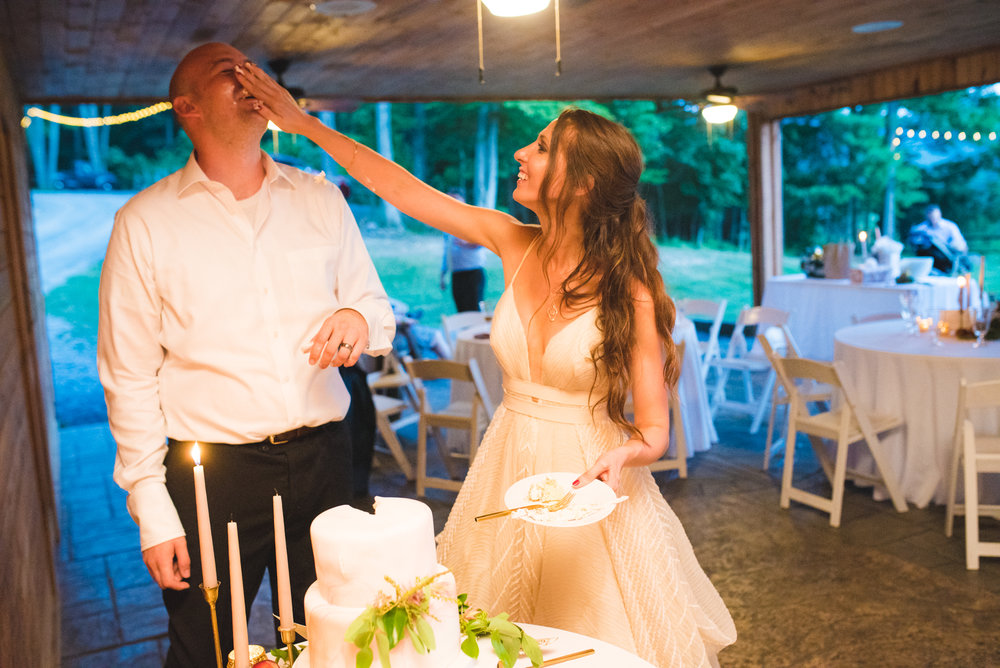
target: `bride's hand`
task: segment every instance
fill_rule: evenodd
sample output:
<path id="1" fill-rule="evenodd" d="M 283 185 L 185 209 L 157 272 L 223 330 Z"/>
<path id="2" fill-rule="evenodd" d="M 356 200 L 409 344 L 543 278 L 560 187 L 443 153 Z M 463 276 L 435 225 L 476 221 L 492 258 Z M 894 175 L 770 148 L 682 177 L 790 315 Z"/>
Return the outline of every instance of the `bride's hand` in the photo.
<path id="1" fill-rule="evenodd" d="M 298 104 L 288 91 L 257 66 L 249 61 L 234 68 L 238 82 L 258 101 L 258 112 L 276 125 L 284 132 L 302 134 L 312 118 Z"/>
<path id="2" fill-rule="evenodd" d="M 601 455 L 592 467 L 580 476 L 573 484 L 573 489 L 580 489 L 595 479 L 599 479 L 609 485 L 617 495 L 622 469 L 632 455 L 632 442 L 630 441 Z"/>

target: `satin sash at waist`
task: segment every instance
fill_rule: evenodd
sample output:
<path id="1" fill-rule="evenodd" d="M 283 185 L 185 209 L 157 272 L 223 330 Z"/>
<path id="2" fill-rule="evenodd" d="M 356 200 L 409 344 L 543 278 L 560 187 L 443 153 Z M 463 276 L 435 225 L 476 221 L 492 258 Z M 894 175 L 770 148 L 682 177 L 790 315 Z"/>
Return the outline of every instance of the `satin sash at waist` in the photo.
<path id="1" fill-rule="evenodd" d="M 505 378 L 503 404 L 508 410 L 549 421 L 571 424 L 591 423 L 595 419 L 607 415 L 605 404 L 601 404 L 591 411 L 589 392 L 570 392 L 544 385 L 512 378 Z"/>

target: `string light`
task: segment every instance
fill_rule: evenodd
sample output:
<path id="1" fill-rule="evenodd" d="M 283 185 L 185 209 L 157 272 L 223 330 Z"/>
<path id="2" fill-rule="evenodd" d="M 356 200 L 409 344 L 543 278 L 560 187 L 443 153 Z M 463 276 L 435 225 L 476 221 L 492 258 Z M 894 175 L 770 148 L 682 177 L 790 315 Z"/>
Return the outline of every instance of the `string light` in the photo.
<path id="1" fill-rule="evenodd" d="M 979 142 L 985 140 L 992 141 L 997 141 L 998 135 L 996 131 L 985 132 L 977 131 L 954 131 L 949 130 L 943 131 L 936 130 L 930 131 L 925 130 L 905 129 L 901 127 L 896 127 L 893 134 L 895 135 L 891 143 L 894 148 L 901 144 L 904 137 L 910 139 L 918 138 L 923 139 L 930 138 L 934 140 L 942 139 L 950 142 L 953 138 L 959 141 L 964 141 L 968 140 Z"/>
<path id="2" fill-rule="evenodd" d="M 99 117 L 75 117 L 52 113 L 38 107 L 30 107 L 21 122 L 22 127 L 26 128 L 30 125 L 32 117 L 59 124 L 76 127 L 93 127 L 117 125 L 125 123 L 138 121 L 163 112 L 172 108 L 172 103 L 164 101 L 149 106 L 142 109 L 115 115 Z"/>

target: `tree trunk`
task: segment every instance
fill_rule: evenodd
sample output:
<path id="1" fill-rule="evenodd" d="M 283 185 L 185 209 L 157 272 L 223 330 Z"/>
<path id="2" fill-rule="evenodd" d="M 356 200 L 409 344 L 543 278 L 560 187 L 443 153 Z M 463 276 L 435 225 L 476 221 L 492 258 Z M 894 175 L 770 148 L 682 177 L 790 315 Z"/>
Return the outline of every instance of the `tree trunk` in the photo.
<path id="1" fill-rule="evenodd" d="M 88 160 L 91 169 L 93 173 L 97 174 L 105 171 L 105 164 L 104 157 L 101 151 L 101 140 L 99 132 L 100 128 L 96 126 L 86 126 L 82 128 Z M 78 105 L 79 115 L 85 118 L 98 116 L 97 105 L 92 103 Z"/>
<path id="2" fill-rule="evenodd" d="M 895 238 L 895 204 L 896 160 L 892 158 L 889 162 L 883 206 L 882 233 L 891 238 Z M 886 105 L 886 138 L 889 145 L 889 151 L 893 150 L 892 142 L 894 138 L 893 131 L 893 120 L 896 116 L 898 104 L 891 102 Z"/>
<path id="3" fill-rule="evenodd" d="M 391 103 L 380 102 L 375 104 L 376 138 L 377 151 L 388 160 L 393 160 L 392 140 L 391 117 L 392 110 Z M 383 211 L 386 227 L 392 229 L 402 229 L 401 213 L 395 207 L 383 200 Z"/>
<path id="4" fill-rule="evenodd" d="M 477 122 L 477 131 L 475 159 L 474 203 L 478 206 L 496 208 L 497 179 L 498 126 L 495 103 L 482 103 L 479 108 Z"/>
<path id="5" fill-rule="evenodd" d="M 45 166 L 46 174 L 46 182 L 52 183 L 58 170 L 58 165 L 61 125 L 50 121 L 48 124 L 48 145 L 47 162 Z M 57 114 L 61 112 L 61 107 L 57 104 L 52 104 L 49 110 L 53 113 Z"/>
<path id="6" fill-rule="evenodd" d="M 414 125 L 411 139 L 413 158 L 412 172 L 419 180 L 426 181 L 427 167 L 426 128 L 426 106 L 422 103 L 416 103 L 413 108 L 414 114 Z"/>

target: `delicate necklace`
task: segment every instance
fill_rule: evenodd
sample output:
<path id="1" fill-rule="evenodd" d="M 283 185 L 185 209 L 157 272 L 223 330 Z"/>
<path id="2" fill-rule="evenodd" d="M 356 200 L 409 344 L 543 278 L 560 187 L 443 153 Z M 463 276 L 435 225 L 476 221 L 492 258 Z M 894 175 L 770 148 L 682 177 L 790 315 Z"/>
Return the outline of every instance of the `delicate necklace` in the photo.
<path id="1" fill-rule="evenodd" d="M 552 303 L 547 311 L 547 317 L 550 322 L 554 322 L 559 314 L 558 301 Z"/>

